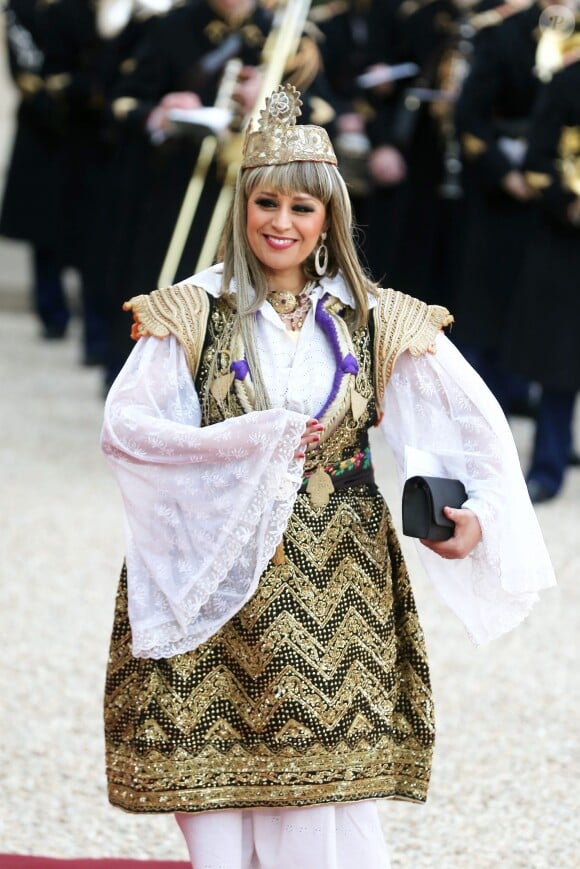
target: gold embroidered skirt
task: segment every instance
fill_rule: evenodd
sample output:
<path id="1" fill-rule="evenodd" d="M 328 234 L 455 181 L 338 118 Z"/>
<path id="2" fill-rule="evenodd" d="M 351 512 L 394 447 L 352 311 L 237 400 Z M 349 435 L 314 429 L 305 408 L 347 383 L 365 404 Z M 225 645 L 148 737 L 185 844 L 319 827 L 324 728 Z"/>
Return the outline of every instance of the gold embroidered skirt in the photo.
<path id="1" fill-rule="evenodd" d="M 426 798 L 434 737 L 433 709 L 424 641 L 401 551 L 386 503 L 373 487 L 357 486 L 334 492 L 325 508 L 313 508 L 307 495 L 300 494 L 284 538 L 285 563 L 269 565 L 252 600 L 215 635 L 195 651 L 164 660 L 137 659 L 132 656 L 126 597 L 126 574 L 122 572 L 116 606 L 105 693 L 105 731 L 109 799 L 114 805 L 132 812 L 192 812 L 231 808 L 298 806 L 385 797 L 421 801 Z"/>

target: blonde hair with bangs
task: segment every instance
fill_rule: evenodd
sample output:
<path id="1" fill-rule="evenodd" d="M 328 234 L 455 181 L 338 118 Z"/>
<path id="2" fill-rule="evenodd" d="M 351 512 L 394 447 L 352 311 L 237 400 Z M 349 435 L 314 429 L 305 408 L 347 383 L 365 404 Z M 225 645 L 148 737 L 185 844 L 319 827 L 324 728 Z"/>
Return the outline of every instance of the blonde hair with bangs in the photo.
<path id="1" fill-rule="evenodd" d="M 266 299 L 268 288 L 262 265 L 251 249 L 247 237 L 246 227 L 248 198 L 254 189 L 259 186 L 286 195 L 305 193 L 320 200 L 326 206 L 328 259 L 327 276 L 332 277 L 340 271 L 354 299 L 353 327 L 361 327 L 368 320 L 368 294 L 376 292 L 376 285 L 366 274 L 358 258 L 353 238 L 352 212 L 348 190 L 337 168 L 330 164 L 314 162 L 294 162 L 281 165 L 259 167 L 242 171 L 238 177 L 234 200 L 225 225 L 218 255 L 224 262 L 223 291 L 227 295 L 232 279 L 236 287 L 237 327 L 241 334 L 256 394 L 256 409 L 266 409 L 270 406 L 259 364 L 254 331 L 254 315 Z M 303 264 L 305 278 L 314 280 L 318 277 L 314 268 L 314 253 Z"/>

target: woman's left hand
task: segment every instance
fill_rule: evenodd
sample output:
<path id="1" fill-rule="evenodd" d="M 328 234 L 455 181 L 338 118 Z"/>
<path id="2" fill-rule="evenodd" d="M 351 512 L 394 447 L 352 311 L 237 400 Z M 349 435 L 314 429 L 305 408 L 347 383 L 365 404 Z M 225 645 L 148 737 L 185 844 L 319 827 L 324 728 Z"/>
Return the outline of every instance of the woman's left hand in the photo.
<path id="1" fill-rule="evenodd" d="M 449 540 L 441 541 L 421 540 L 422 544 L 443 558 L 448 559 L 461 559 L 469 555 L 482 538 L 481 526 L 477 517 L 472 511 L 466 508 L 458 508 L 444 507 L 444 515 L 455 523 L 454 535 Z"/>

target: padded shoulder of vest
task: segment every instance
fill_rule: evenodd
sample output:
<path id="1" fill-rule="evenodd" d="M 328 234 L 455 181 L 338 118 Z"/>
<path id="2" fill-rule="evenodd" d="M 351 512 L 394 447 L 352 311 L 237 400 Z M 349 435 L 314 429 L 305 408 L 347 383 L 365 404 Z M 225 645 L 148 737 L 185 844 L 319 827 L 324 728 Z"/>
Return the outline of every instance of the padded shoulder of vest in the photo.
<path id="1" fill-rule="evenodd" d="M 164 288 L 155 290 L 150 293 L 133 297 L 123 304 L 123 309 L 132 312 L 134 320 L 131 333 L 132 338 L 136 340 L 142 337 L 151 336 L 163 338 L 171 334 L 175 335 L 184 349 L 192 376 L 196 376 L 204 341 L 210 307 L 210 301 L 205 289 L 183 282 Z"/>
<path id="2" fill-rule="evenodd" d="M 453 322 L 453 317 L 446 307 L 427 304 L 408 295 L 390 288 L 378 290 L 378 303 L 373 310 L 375 340 L 374 345 L 375 379 L 375 389 L 377 400 L 381 402 L 396 361 L 401 353 L 408 350 L 414 357 L 429 352 L 435 352 L 435 341 L 440 330 Z"/>

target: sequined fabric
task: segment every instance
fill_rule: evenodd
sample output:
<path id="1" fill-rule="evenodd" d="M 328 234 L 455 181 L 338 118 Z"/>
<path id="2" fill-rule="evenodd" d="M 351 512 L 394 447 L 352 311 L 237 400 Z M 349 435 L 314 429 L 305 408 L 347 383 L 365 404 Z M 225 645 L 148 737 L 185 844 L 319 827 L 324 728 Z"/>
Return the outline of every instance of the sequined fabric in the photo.
<path id="1" fill-rule="evenodd" d="M 334 491 L 325 507 L 315 507 L 306 493 L 299 493 L 284 539 L 284 563 L 270 563 L 253 598 L 216 634 L 197 650 L 165 660 L 132 658 L 124 571 L 119 586 L 106 686 L 105 721 L 109 797 L 112 803 L 131 812 L 192 812 L 224 808 L 297 806 L 385 797 L 422 801 L 426 798 L 434 734 L 433 713 L 424 642 L 406 570 L 388 509 L 373 485 L 362 484 Z M 366 409 L 356 423 L 349 410 L 320 450 L 309 458 L 305 471 L 347 460 L 366 450 L 368 427 L 377 420 L 372 391 L 371 339 L 367 329 L 354 334 L 353 345 L 360 366 L 356 389 L 371 396 Z M 242 412 L 233 385 L 226 401 L 215 399 L 208 387 L 217 344 L 232 311 L 220 301 L 212 303 L 206 345 L 196 385 L 204 400 L 205 424 Z"/>

